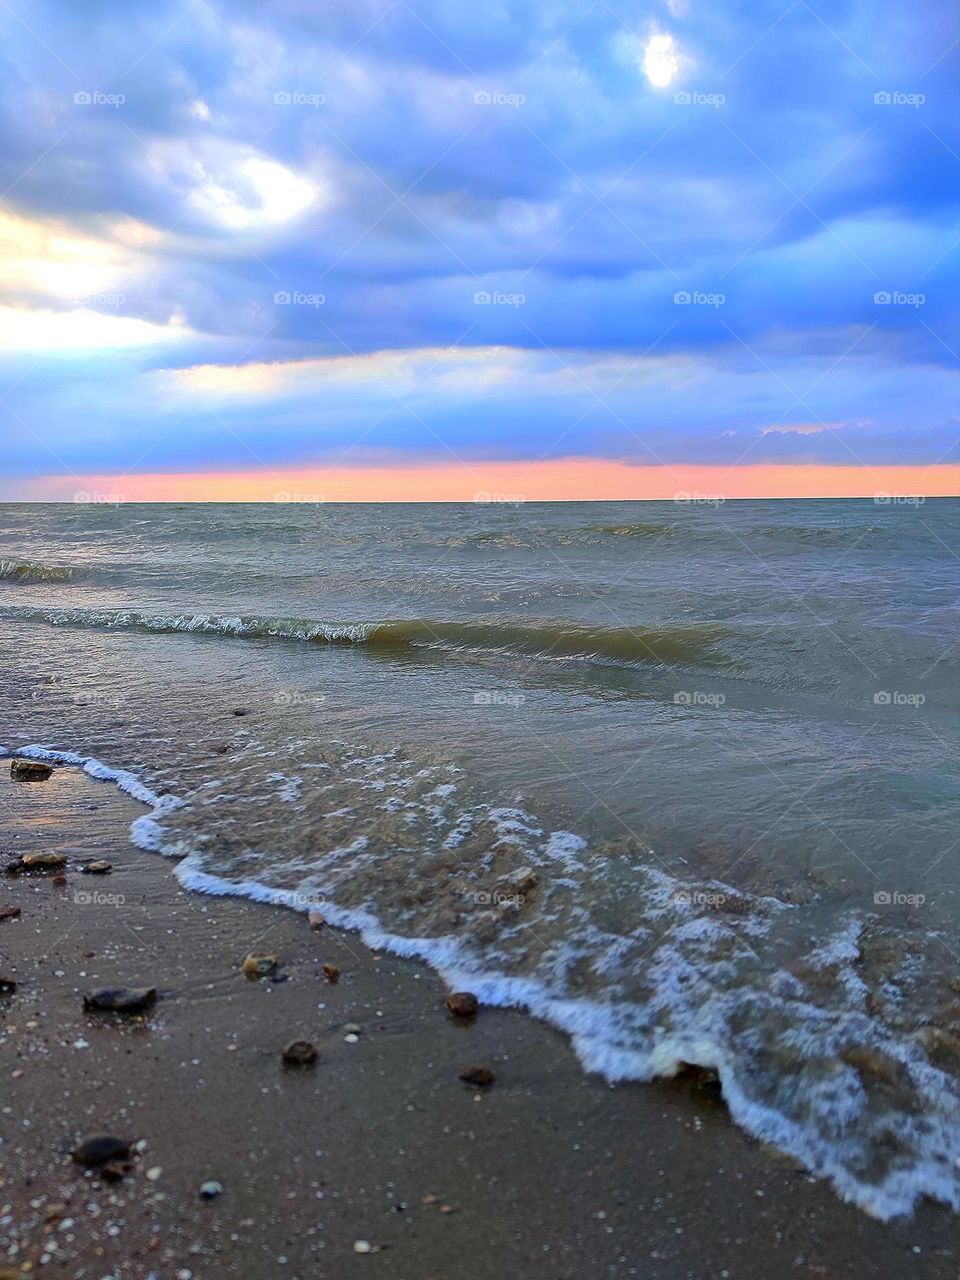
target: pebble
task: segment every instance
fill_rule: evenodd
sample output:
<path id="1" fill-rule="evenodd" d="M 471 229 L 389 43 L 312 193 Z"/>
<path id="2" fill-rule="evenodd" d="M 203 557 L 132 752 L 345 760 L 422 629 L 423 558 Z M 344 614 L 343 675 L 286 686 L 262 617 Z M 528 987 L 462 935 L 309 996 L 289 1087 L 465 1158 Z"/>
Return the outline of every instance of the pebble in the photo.
<path id="1" fill-rule="evenodd" d="M 456 1017 L 465 1018 L 473 1018 L 478 1014 L 479 1003 L 475 994 L 467 992 L 456 992 L 447 997 L 446 1006 L 449 1012 Z"/>
<path id="2" fill-rule="evenodd" d="M 19 906 L 9 905 L 4 907 L 0 908 L 0 921 L 17 918 L 21 916 L 22 910 Z"/>
<path id="3" fill-rule="evenodd" d="M 279 964 L 279 957 L 274 954 L 254 951 L 248 954 L 245 958 L 243 964 L 243 970 L 248 978 L 255 979 L 272 974 Z"/>
<path id="4" fill-rule="evenodd" d="M 11 776 L 16 779 L 23 780 L 46 780 L 52 775 L 52 766 L 41 761 L 28 759 L 16 758 L 11 762 Z"/>
<path id="5" fill-rule="evenodd" d="M 368 1254 L 372 1252 L 372 1246 L 369 1241 L 363 1240 L 356 1240 L 353 1247 L 355 1253 L 362 1254 Z"/>
<path id="6" fill-rule="evenodd" d="M 130 1161 L 131 1153 L 130 1143 L 114 1136 L 101 1134 L 86 1137 L 71 1153 L 74 1162 L 85 1168 L 99 1168 L 107 1164 Z"/>
<path id="7" fill-rule="evenodd" d="M 147 1170 L 145 1175 L 148 1180 L 155 1183 L 162 1175 L 162 1167 L 158 1166 L 154 1166 Z"/>
<path id="8" fill-rule="evenodd" d="M 81 869 L 81 874 L 98 875 L 104 875 L 112 872 L 112 864 L 105 860 L 95 860 L 84 865 Z"/>
<path id="9" fill-rule="evenodd" d="M 305 1040 L 296 1040 L 287 1044 L 282 1051 L 282 1059 L 285 1064 L 303 1066 L 315 1064 L 317 1057 L 317 1049 L 313 1043 Z"/>
<path id="10" fill-rule="evenodd" d="M 334 984 L 338 982 L 340 974 L 340 970 L 337 965 L 330 963 L 323 964 L 323 973 L 325 978 L 328 983 Z"/>
<path id="11" fill-rule="evenodd" d="M 17 990 L 17 982 L 10 978 L 0 976 L 0 995 L 11 995 Z"/>
<path id="12" fill-rule="evenodd" d="M 481 1066 L 472 1066 L 459 1071 L 459 1079 L 473 1086 L 484 1087 L 491 1085 L 496 1079 L 495 1073 L 488 1068 Z"/>
<path id="13" fill-rule="evenodd" d="M 200 1197 L 205 1200 L 211 1200 L 220 1196 L 224 1190 L 223 1186 L 219 1181 L 213 1180 L 209 1180 L 200 1185 L 199 1191 Z"/>
<path id="14" fill-rule="evenodd" d="M 153 1005 L 156 1001 L 157 993 L 155 988 L 136 988 L 119 987 L 97 989 L 83 996 L 83 1009 L 90 1011 L 108 1011 L 128 1013 L 139 1012 Z"/>

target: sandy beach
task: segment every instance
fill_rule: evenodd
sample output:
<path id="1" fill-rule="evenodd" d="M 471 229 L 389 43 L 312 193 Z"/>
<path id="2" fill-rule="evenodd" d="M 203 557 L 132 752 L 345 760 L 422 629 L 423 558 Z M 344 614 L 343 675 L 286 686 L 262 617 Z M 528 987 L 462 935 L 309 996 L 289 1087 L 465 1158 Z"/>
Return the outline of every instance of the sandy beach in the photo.
<path id="1" fill-rule="evenodd" d="M 761 1280 L 786 1275 L 862 1280 L 866 1277 L 957 1277 L 956 1221 L 943 1209 L 923 1206 L 912 1220 L 881 1224 L 839 1201 L 831 1190 L 731 1126 L 717 1093 L 696 1080 L 613 1087 L 583 1073 L 560 1033 L 516 1012 L 482 1009 L 475 1021 L 457 1022 L 447 1014 L 443 987 L 425 966 L 371 953 L 357 938 L 278 908 L 184 892 L 167 860 L 134 849 L 127 828 L 143 807 L 75 769 L 58 768 L 46 782 L 14 782 L 5 766 L 0 784 L 5 862 L 35 851 L 67 854 L 66 884 L 41 871 L 2 876 L 0 906 L 22 909 L 0 923 L 0 975 L 18 985 L 2 999 L 0 1150 L 0 1275 L 143 1280 L 377 1275 L 403 1280 L 473 1280 L 523 1274 L 552 1280 L 633 1275 L 664 1280 Z M 115 1183 L 77 1166 L 70 1151 L 92 1134 L 109 1134 L 135 1145 L 128 1173 Z M 156 986 L 159 1001 L 142 1016 L 83 1012 L 83 995 L 97 987 Z M 244 978 L 243 959 L 253 949 L 279 955 L 278 980 Z M 312 1067 L 283 1066 L 281 1050 L 296 1038 L 314 1042 L 319 1057 Z M 487 1088 L 464 1083 L 458 1074 L 477 1065 L 497 1077 Z M 86 875 L 79 868 L 94 857 L 111 861 L 111 874 Z M 204 1201 L 200 1187 L 212 1181 L 223 1190 Z M 340 969 L 336 983 L 324 978 L 323 965 Z"/>

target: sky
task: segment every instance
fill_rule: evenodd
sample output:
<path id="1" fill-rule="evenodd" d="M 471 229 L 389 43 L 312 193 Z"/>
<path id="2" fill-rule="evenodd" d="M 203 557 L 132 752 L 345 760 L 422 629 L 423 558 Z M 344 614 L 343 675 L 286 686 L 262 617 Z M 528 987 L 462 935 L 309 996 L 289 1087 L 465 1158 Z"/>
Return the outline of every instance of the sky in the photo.
<path id="1" fill-rule="evenodd" d="M 701 492 L 734 496 L 958 492 L 958 12 L 952 0 L 810 0 L 593 0 L 323 0 L 127 0 L 2 0 L 0 21 L 0 499 L 112 500 L 666 497 Z"/>

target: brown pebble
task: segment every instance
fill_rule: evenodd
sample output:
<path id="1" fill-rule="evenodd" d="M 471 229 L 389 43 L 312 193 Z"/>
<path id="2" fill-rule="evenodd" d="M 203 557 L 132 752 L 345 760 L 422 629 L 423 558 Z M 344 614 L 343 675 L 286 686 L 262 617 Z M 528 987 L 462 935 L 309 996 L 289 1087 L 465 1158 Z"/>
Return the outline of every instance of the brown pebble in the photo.
<path id="1" fill-rule="evenodd" d="M 104 875 L 112 872 L 112 864 L 105 860 L 95 860 L 81 867 L 82 874 L 99 875 Z"/>
<path id="2" fill-rule="evenodd" d="M 447 997 L 446 1006 L 449 1012 L 456 1017 L 465 1018 L 471 1018 L 477 1016 L 479 1005 L 478 1000 L 475 994 L 467 992 L 456 992 Z"/>
<path id="3" fill-rule="evenodd" d="M 421 1203 L 426 1206 L 432 1205 L 438 1202 L 439 1198 L 438 1196 L 432 1193 L 428 1193 L 421 1197 Z"/>
<path id="4" fill-rule="evenodd" d="M 447 1215 L 457 1212 L 457 1210 L 455 1206 L 445 1203 L 440 1206 L 440 1213 Z"/>
<path id="5" fill-rule="evenodd" d="M 243 971 L 251 980 L 272 974 L 279 964 L 279 957 L 274 954 L 263 952 L 255 951 L 249 953 L 245 958 L 243 964 Z"/>
<path id="6" fill-rule="evenodd" d="M 232 714 L 237 717 L 242 717 L 247 715 L 250 713 L 248 708 L 235 708 Z"/>
<path id="7" fill-rule="evenodd" d="M 63 869 L 67 864 L 67 857 L 62 854 L 44 852 L 24 854 L 20 860 L 20 867 L 25 870 L 33 870 L 46 871 Z"/>
<path id="8" fill-rule="evenodd" d="M 471 1066 L 459 1072 L 459 1079 L 469 1084 L 480 1087 L 490 1086 L 496 1079 L 495 1073 L 488 1068 L 481 1066 Z"/>
<path id="9" fill-rule="evenodd" d="M 323 926 L 325 922 L 324 916 L 320 912 L 312 911 L 308 915 L 308 920 L 309 926 L 312 931 L 319 931 Z"/>
<path id="10" fill-rule="evenodd" d="M 19 906 L 9 905 L 4 907 L 0 908 L 0 921 L 17 918 L 21 916 L 22 910 Z"/>
<path id="11" fill-rule="evenodd" d="M 74 1162 L 86 1168 L 97 1168 L 111 1162 L 123 1162 L 130 1158 L 131 1148 L 129 1143 L 111 1135 L 93 1135 L 83 1140 L 71 1153 Z"/>
<path id="12" fill-rule="evenodd" d="M 41 761 L 29 759 L 16 758 L 11 762 L 11 776 L 16 779 L 33 781 L 48 779 L 52 773 L 52 766 Z"/>
<path id="13" fill-rule="evenodd" d="M 340 969 L 336 964 L 326 963 L 323 966 L 323 973 L 325 978 L 328 983 L 334 984 L 338 982 L 340 974 Z"/>
<path id="14" fill-rule="evenodd" d="M 99 1168 L 100 1175 L 105 1181 L 116 1182 L 121 1180 L 125 1177 L 131 1166 L 129 1161 L 115 1160 L 107 1162 Z"/>
<path id="15" fill-rule="evenodd" d="M 296 1040 L 286 1045 L 282 1051 L 282 1059 L 285 1064 L 290 1065 L 305 1066 L 314 1064 L 317 1059 L 317 1049 L 313 1043 L 305 1040 Z"/>
<path id="16" fill-rule="evenodd" d="M 67 885 L 68 881 L 67 877 L 62 874 L 57 874 L 52 878 L 52 882 L 55 886 L 60 887 Z"/>

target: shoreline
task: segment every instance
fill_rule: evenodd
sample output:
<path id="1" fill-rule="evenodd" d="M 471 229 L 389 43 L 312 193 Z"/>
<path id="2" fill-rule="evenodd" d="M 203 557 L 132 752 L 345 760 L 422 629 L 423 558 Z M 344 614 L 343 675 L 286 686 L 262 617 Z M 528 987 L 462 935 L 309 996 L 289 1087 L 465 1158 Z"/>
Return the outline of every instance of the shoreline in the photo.
<path id="1" fill-rule="evenodd" d="M 0 1262 L 56 1275 L 134 1277 L 309 1276 L 320 1261 L 342 1273 L 376 1267 L 380 1276 L 448 1280 L 525 1273 L 537 1278 L 645 1275 L 660 1280 L 709 1275 L 766 1279 L 774 1273 L 847 1277 L 956 1276 L 956 1230 L 948 1210 L 923 1204 L 912 1220 L 879 1224 L 733 1126 L 721 1101 L 691 1080 L 613 1086 L 583 1072 L 564 1034 L 518 1011 L 487 1008 L 469 1025 L 448 1018 L 441 979 L 418 961 L 373 953 L 357 937 L 326 925 L 314 933 L 303 915 L 236 897 L 211 897 L 183 889 L 161 859 L 130 844 L 129 828 L 143 806 L 66 765 L 45 782 L 16 784 L 0 771 L 9 854 L 61 849 L 73 858 L 108 857 L 115 871 L 102 879 L 68 871 L 65 887 L 44 876 L 3 877 L 1 903 L 21 905 L 21 918 L 0 922 L 0 963 L 19 988 L 4 999 L 0 1067 L 9 1100 L 2 1112 L 1 1238 L 21 1243 Z M 91 1131 L 147 1143 L 127 1177 L 112 1186 L 75 1169 L 68 1152 Z M 157 986 L 161 999 L 144 1018 L 83 1013 L 84 990 L 119 983 Z M 240 967 L 248 950 L 265 947 L 281 956 L 280 982 L 247 982 Z M 303 1070 L 283 1068 L 280 1048 L 297 1037 L 317 1043 L 319 1063 Z M 491 1069 L 498 1079 L 486 1090 L 466 1085 L 457 1076 L 471 1064 Z M 215 1202 L 201 1202 L 198 1187 L 213 1178 L 225 1188 Z M 325 982 L 322 965 L 338 965 L 339 982 Z M 371 1244 L 372 1257 L 355 1253 L 356 1242 Z"/>

